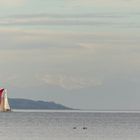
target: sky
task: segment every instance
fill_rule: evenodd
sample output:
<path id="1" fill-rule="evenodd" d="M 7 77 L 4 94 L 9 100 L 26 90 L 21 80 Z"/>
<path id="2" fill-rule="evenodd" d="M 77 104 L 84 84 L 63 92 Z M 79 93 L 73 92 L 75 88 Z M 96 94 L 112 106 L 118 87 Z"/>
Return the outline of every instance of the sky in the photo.
<path id="1" fill-rule="evenodd" d="M 119 0 L 115 1 L 111 0 L 70 0 L 18 0 L 0 0 L 0 83 L 1 87 L 7 88 L 9 92 L 9 97 L 14 98 L 24 98 L 36 100 L 53 101 L 74 108 L 100 110 L 140 110 L 140 7 L 139 9 L 140 1 L 138 0 Z"/>

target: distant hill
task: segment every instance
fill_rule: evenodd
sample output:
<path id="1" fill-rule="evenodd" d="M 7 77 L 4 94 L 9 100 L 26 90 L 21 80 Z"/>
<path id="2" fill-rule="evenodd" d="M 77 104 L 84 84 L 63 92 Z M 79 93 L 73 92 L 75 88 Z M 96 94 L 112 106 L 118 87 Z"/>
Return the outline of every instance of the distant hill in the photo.
<path id="1" fill-rule="evenodd" d="M 10 105 L 12 109 L 42 109 L 57 110 L 65 110 L 69 109 L 67 110 L 71 110 L 73 109 L 60 104 L 58 104 L 54 102 L 38 101 L 31 100 L 27 99 L 11 98 L 9 100 Z"/>

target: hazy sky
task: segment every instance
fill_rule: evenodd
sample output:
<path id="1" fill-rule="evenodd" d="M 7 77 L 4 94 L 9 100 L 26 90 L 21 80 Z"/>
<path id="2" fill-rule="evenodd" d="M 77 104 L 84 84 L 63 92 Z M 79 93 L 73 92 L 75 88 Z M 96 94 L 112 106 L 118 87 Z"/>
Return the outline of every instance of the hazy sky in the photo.
<path id="1" fill-rule="evenodd" d="M 72 107 L 77 108 L 102 110 L 105 109 L 140 109 L 140 0 L 93 0 L 22 0 L 0 0 L 0 83 L 1 87 L 9 88 L 9 97 L 18 98 L 26 98 L 38 100 L 54 101 Z"/>

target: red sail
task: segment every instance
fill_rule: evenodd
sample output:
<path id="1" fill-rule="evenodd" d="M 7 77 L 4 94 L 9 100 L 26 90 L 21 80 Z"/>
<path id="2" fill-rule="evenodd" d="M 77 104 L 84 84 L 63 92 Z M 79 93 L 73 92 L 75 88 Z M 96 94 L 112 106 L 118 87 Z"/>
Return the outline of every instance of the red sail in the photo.
<path id="1" fill-rule="evenodd" d="M 0 89 L 0 102 L 1 104 L 1 100 L 4 89 L 2 89 L 4 88 Z"/>

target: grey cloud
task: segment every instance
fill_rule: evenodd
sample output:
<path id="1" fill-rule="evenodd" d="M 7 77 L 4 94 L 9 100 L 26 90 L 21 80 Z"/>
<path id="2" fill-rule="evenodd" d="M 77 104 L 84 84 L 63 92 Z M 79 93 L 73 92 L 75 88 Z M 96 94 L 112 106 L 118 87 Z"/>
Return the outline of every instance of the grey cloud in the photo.
<path id="1" fill-rule="evenodd" d="M 108 25 L 110 23 L 106 22 L 101 22 L 95 21 L 92 19 L 84 20 L 86 19 L 82 20 L 84 19 L 77 19 L 65 18 L 67 19 L 61 18 L 46 18 L 48 17 L 44 18 L 40 18 L 41 17 L 37 18 L 30 18 L 32 19 L 26 18 L 6 18 L 0 21 L 0 25 L 66 25 L 64 26 L 69 25 L 106 25 L 104 24 Z"/>
<path id="2" fill-rule="evenodd" d="M 65 89 L 71 90 L 75 89 L 79 89 L 83 88 L 92 87 L 101 86 L 102 84 L 103 83 L 98 80 L 89 79 L 85 78 L 87 79 L 84 78 L 71 76 L 63 75 L 58 75 L 46 74 L 42 79 L 42 81 L 45 81 L 43 82 L 49 85 L 56 86 L 58 86 Z"/>
<path id="3" fill-rule="evenodd" d="M 117 49 L 120 45 L 122 48 L 127 47 L 132 47 L 132 45 L 134 49 L 134 44 L 137 45 L 140 43 L 139 37 L 140 37 L 139 35 L 131 32 L 131 36 L 130 34 L 126 35 L 126 33 L 121 33 L 101 32 L 94 32 L 96 33 L 88 32 L 84 32 L 64 31 L 56 31 L 44 29 L 17 29 L 6 28 L 2 30 L 0 30 L 0 40 L 1 44 L 0 49 L 11 49 L 9 48 L 16 49 L 34 49 L 39 48 L 37 49 L 50 48 L 69 48 L 73 49 L 90 48 L 99 48 L 103 47 L 104 48 L 108 48 L 108 46 L 113 47 L 117 47 Z"/>
<path id="4" fill-rule="evenodd" d="M 132 26 L 135 26 L 131 22 L 127 22 L 123 19 L 130 17 L 128 15 L 124 14 L 121 15 L 121 12 L 120 14 L 112 13 L 92 13 L 74 14 L 53 14 L 39 13 L 37 14 L 17 15 L 13 15 L 6 17 L 1 17 L 0 24 L 1 25 L 79 25 L 96 26 L 111 26 L 109 25 L 117 26 L 121 26 L 125 24 Z"/>
<path id="5" fill-rule="evenodd" d="M 39 18 L 37 17 L 44 18 L 48 17 L 51 18 L 59 18 L 57 19 L 62 18 L 123 18 L 128 16 L 128 15 L 120 13 L 85 13 L 75 14 L 77 13 L 73 14 L 58 14 L 52 13 L 54 14 L 46 13 L 38 13 L 36 14 L 30 14 L 14 15 L 8 16 L 9 18 L 13 17 L 14 18 Z"/>

